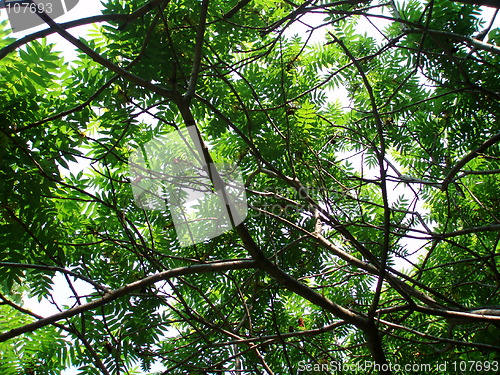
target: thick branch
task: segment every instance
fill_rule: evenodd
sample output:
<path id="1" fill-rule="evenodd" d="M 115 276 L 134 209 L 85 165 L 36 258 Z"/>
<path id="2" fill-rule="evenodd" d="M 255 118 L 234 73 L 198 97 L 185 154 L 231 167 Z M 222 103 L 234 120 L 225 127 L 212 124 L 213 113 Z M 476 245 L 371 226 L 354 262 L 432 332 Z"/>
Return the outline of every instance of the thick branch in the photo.
<path id="1" fill-rule="evenodd" d="M 99 54 L 89 47 L 84 43 L 69 33 L 44 12 L 41 12 L 37 14 L 54 30 L 65 39 L 90 57 L 96 62 L 128 80 L 129 81 L 139 86 L 147 89 L 164 97 L 171 98 L 172 91 L 160 86 L 147 81 L 122 68 Z M 33 0 L 29 0 L 31 4 Z"/>
<path id="2" fill-rule="evenodd" d="M 224 20 L 227 20 L 233 17 L 237 12 L 243 8 L 249 3 L 252 1 L 250 0 L 240 0 L 232 9 L 222 16 L 223 21 Z"/>
<path id="3" fill-rule="evenodd" d="M 2 342 L 28 332 L 32 332 L 37 329 L 54 323 L 62 319 L 66 319 L 85 312 L 95 309 L 134 291 L 148 286 L 160 281 L 180 276 L 200 273 L 217 272 L 232 270 L 255 268 L 256 262 L 249 260 L 234 260 L 232 261 L 227 261 L 188 266 L 165 271 L 126 285 L 118 289 L 106 293 L 103 297 L 90 302 L 37 321 L 11 330 L 7 332 L 0 334 L 0 342 Z"/>
<path id="4" fill-rule="evenodd" d="M 444 31 L 427 29 L 405 29 L 403 33 L 412 34 L 420 34 L 425 33 L 442 36 L 451 39 L 460 41 L 465 42 L 469 44 L 478 49 L 487 51 L 496 54 L 500 54 L 500 47 L 482 41 L 477 39 L 459 34 Z"/>
<path id="5" fill-rule="evenodd" d="M 468 162 L 472 160 L 476 157 L 482 152 L 486 150 L 486 149 L 500 141 L 500 132 L 499 132 L 493 136 L 477 148 L 462 158 L 450 171 L 443 181 L 441 185 L 441 190 L 446 190 L 448 186 L 453 180 L 455 176 Z"/>
<path id="6" fill-rule="evenodd" d="M 240 224 L 236 229 L 246 248 L 259 267 L 266 272 L 289 290 L 303 297 L 316 305 L 321 307 L 347 322 L 356 326 L 362 329 L 366 327 L 368 323 L 367 319 L 362 315 L 349 310 L 331 301 L 327 298 L 293 278 L 282 270 L 268 259 L 264 254 L 260 248 L 255 242 L 244 224 Z"/>
<path id="7" fill-rule="evenodd" d="M 491 345 L 473 342 L 469 342 L 451 339 L 443 337 L 439 337 L 425 333 L 419 331 L 399 324 L 388 321 L 382 320 L 378 321 L 389 327 L 405 331 L 426 338 L 433 340 L 435 342 L 440 342 L 449 343 L 458 346 L 466 346 L 479 348 L 491 351 L 491 350 L 498 351 L 498 346 Z"/>
<path id="8" fill-rule="evenodd" d="M 460 311 L 439 309 L 435 309 L 424 306 L 418 305 L 416 310 L 423 313 L 436 316 L 439 316 L 451 319 L 459 319 L 465 322 L 475 322 L 500 323 L 500 314 L 497 309 L 492 315 L 493 310 L 489 309 L 482 309 L 466 311 Z"/>
<path id="9" fill-rule="evenodd" d="M 445 233 L 441 234 L 436 234 L 438 233 L 433 234 L 431 238 L 446 238 L 469 234 L 473 233 L 490 232 L 495 232 L 500 231 L 500 223 L 497 223 L 493 224 L 477 227 L 468 228 L 452 232 Z"/>

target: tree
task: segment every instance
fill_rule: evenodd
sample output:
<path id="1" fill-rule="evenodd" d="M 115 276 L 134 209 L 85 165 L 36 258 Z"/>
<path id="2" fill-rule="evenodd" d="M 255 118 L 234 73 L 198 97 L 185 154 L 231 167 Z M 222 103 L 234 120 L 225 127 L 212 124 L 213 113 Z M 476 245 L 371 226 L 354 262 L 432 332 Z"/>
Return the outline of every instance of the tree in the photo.
<path id="1" fill-rule="evenodd" d="M 394 2 L 360 1 L 211 1 L 175 0 L 127 1 L 109 0 L 103 15 L 59 25 L 41 13 L 49 28 L 17 40 L 10 37 L 6 23 L 2 23 L 0 127 L 0 286 L 0 367 L 2 374 L 55 374 L 72 365 L 86 374 L 126 374 L 150 372 L 153 364 L 162 364 L 164 374 L 286 374 L 363 372 L 408 374 L 412 371 L 447 374 L 497 371 L 500 348 L 500 250 L 500 105 L 500 30 L 480 21 L 478 7 L 443 0 Z M 195 126 L 202 156 L 212 163 L 232 163 L 241 171 L 249 209 L 247 219 L 232 230 L 190 246 L 180 246 L 169 210 L 149 210 L 135 202 L 128 158 L 142 146 L 188 126 Z M 58 292 L 52 288 L 56 274 L 73 290 L 72 300 L 48 318 L 22 307 L 26 297 L 54 300 Z M 78 58 L 69 65 L 43 37 L 57 32 L 80 50 Z M 89 23 L 98 24 L 87 40 L 73 38 L 70 28 Z M 215 187 L 226 184 L 219 168 L 205 172 Z M 367 20 L 375 25 L 379 38 L 363 32 L 357 25 Z M 322 26 L 309 26 L 303 17 L 314 14 Z M 308 29 L 301 35 L 292 35 L 299 23 Z M 200 206 L 200 211 L 210 218 L 213 208 Z M 474 37 L 487 26 L 485 40 Z M 322 33 L 321 41 L 312 43 L 311 36 Z M 346 101 L 336 100 L 345 90 Z"/>

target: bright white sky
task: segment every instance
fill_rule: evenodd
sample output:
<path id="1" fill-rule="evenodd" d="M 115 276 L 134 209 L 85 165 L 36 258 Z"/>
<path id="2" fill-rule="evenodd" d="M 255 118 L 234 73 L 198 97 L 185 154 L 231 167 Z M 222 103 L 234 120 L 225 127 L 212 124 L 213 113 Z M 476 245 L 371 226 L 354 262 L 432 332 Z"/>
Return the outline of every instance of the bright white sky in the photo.
<path id="1" fill-rule="evenodd" d="M 57 19 L 58 23 L 66 22 L 90 16 L 99 15 L 102 8 L 101 0 L 81 0 L 75 8 L 65 15 Z M 68 298 L 72 293 L 63 277 L 58 275 L 54 280 L 54 288 L 57 289 L 55 294 L 58 302 L 61 306 L 65 304 L 71 305 L 74 301 Z M 60 36 L 54 34 L 48 37 L 48 43 L 56 43 L 56 50 L 63 51 L 66 60 L 70 61 L 76 57 L 74 47 Z M 43 316 L 48 316 L 59 311 L 51 304 L 47 301 L 43 301 L 39 303 L 35 300 L 28 300 L 26 303 L 27 307 Z M 363 19 L 360 23 L 359 28 L 380 40 L 381 36 L 371 24 Z M 74 287 L 82 294 L 92 293 L 93 289 L 86 283 L 76 281 Z M 91 26 L 88 25 L 68 30 L 75 36 L 85 36 Z M 301 19 L 311 25 L 316 25 L 322 21 L 322 18 L 312 15 L 307 15 Z M 24 32 L 15 33 L 13 36 L 19 38 L 45 28 L 43 25 L 38 27 L 30 29 Z M 306 26 L 296 26 L 288 34 L 304 34 L 307 30 Z M 493 8 L 484 8 L 483 16 L 488 24 L 493 14 Z M 324 35 L 321 31 L 316 31 L 311 42 L 320 41 Z M 61 373 L 61 375 L 74 375 L 78 373 L 74 368 Z M 376 26 L 382 29 L 389 23 L 379 19 Z M 7 18 L 6 12 L 3 8 L 0 12 L 0 21 Z M 404 193 L 399 187 L 397 193 L 392 195 L 395 196 Z M 342 91 L 336 92 L 337 96 L 344 96 Z M 161 367 L 151 369 L 154 371 L 162 371 Z M 500 19 L 494 24 L 497 28 L 500 24 Z M 349 105 L 341 98 L 339 98 L 345 105 Z"/>

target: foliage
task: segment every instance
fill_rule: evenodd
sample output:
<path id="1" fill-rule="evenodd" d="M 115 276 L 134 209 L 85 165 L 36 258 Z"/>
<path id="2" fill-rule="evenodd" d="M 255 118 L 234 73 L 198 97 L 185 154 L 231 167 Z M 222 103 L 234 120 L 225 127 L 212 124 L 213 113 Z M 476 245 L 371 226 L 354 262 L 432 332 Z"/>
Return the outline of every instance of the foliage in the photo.
<path id="1" fill-rule="evenodd" d="M 360 367 L 373 360 L 380 365 L 449 364 L 446 372 L 432 367 L 431 373 L 454 374 L 460 361 L 470 361 L 493 374 L 500 358 L 500 178 L 500 30 L 481 20 L 478 7 L 444 0 L 387 2 L 367 1 L 328 2 L 171 0 L 134 1 L 108 0 L 101 21 L 85 39 L 71 39 L 60 26 L 51 28 L 45 34 L 59 32 L 79 48 L 79 56 L 68 64 L 56 46 L 35 34 L 15 40 L 3 22 L 0 26 L 0 273 L 0 373 L 5 374 L 55 374 L 72 365 L 84 374 L 138 374 L 158 372 L 166 374 L 265 373 L 302 374 L 301 363 L 332 374 L 334 363 Z M 197 125 L 213 161 L 235 163 L 243 175 L 249 208 L 247 220 L 233 230 L 199 244 L 181 248 L 169 212 L 145 210 L 135 205 L 127 162 L 132 153 L 146 143 L 188 125 Z M 47 318 L 23 307 L 28 297 L 50 302 L 61 311 Z M 62 283 L 72 290 L 63 307 L 56 303 Z M 490 28 L 483 42 L 474 38 L 485 27 Z M 366 33 L 367 19 L 377 27 Z M 307 26 L 311 15 L 320 26 Z M 472 374 L 477 368 L 458 369 Z"/>

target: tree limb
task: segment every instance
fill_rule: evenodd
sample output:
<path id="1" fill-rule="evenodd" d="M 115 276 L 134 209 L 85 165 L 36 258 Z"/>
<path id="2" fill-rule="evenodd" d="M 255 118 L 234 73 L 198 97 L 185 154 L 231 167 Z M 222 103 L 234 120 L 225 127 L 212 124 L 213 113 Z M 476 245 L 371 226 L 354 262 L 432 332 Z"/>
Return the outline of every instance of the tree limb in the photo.
<path id="1" fill-rule="evenodd" d="M 188 275 L 200 273 L 217 272 L 232 270 L 255 268 L 256 262 L 249 260 L 234 260 L 187 266 L 169 270 L 147 277 L 143 279 L 126 285 L 122 287 L 108 292 L 103 297 L 90 302 L 62 312 L 26 325 L 11 330 L 0 334 L 0 342 L 2 342 L 28 332 L 32 332 L 37 329 L 54 323 L 62 319 L 66 319 L 85 312 L 95 309 L 134 291 L 148 286 L 160 281 L 184 275 Z"/>
<path id="2" fill-rule="evenodd" d="M 448 186 L 453 180 L 455 176 L 460 170 L 463 167 L 470 161 L 476 157 L 482 152 L 491 146 L 500 141 L 500 131 L 494 135 L 477 148 L 462 158 L 450 171 L 441 184 L 441 190 L 446 190 Z"/>
<path id="3" fill-rule="evenodd" d="M 192 69 L 189 82 L 187 91 L 184 95 L 185 100 L 190 101 L 194 95 L 199 74 L 201 63 L 202 54 L 204 38 L 209 0 L 203 0 L 201 6 L 199 23 L 196 36 L 196 43 L 194 53 Z"/>
<path id="4" fill-rule="evenodd" d="M 143 87 L 166 98 L 170 98 L 172 94 L 172 91 L 161 86 L 147 81 L 140 77 L 122 68 L 106 58 L 102 56 L 89 47 L 84 43 L 69 33 L 44 12 L 39 12 L 38 15 L 54 30 L 65 39 L 90 57 L 96 62 L 128 80 L 129 81 L 141 87 Z M 31 4 L 33 4 L 33 0 L 26 0 Z"/>
<path id="5" fill-rule="evenodd" d="M 479 49 L 487 51 L 496 54 L 500 54 L 500 47 L 479 40 L 472 37 L 468 37 L 463 35 L 450 32 L 437 30 L 427 29 L 405 29 L 403 33 L 412 34 L 420 34 L 425 33 L 442 36 L 451 39 L 460 41 L 465 42 Z"/>
<path id="6" fill-rule="evenodd" d="M 60 24 L 58 25 L 62 28 L 66 30 L 72 28 L 88 24 L 112 21 L 117 21 L 124 20 L 128 19 L 129 15 L 125 14 L 109 14 L 107 15 L 101 15 L 88 17 Z M 47 36 L 58 32 L 52 28 L 47 29 L 43 30 L 27 35 L 0 49 L 0 60 L 6 57 L 10 53 L 14 51 L 18 48 L 30 42 Z"/>
<path id="7" fill-rule="evenodd" d="M 250 0 L 240 0 L 233 8 L 222 16 L 222 19 L 225 20 L 232 18 L 237 12 L 243 8 L 249 3 L 252 1 Z"/>
<path id="8" fill-rule="evenodd" d="M 120 27 L 121 30 L 130 22 L 144 15 L 165 0 L 153 0 L 130 14 L 111 14 L 92 16 L 64 23 L 58 25 L 65 30 L 67 29 L 92 23 L 115 21 L 125 21 Z M 58 31 L 52 27 L 33 33 L 22 38 L 5 47 L 0 50 L 0 60 L 4 58 L 9 53 L 23 45 L 37 39 L 45 37 Z"/>

